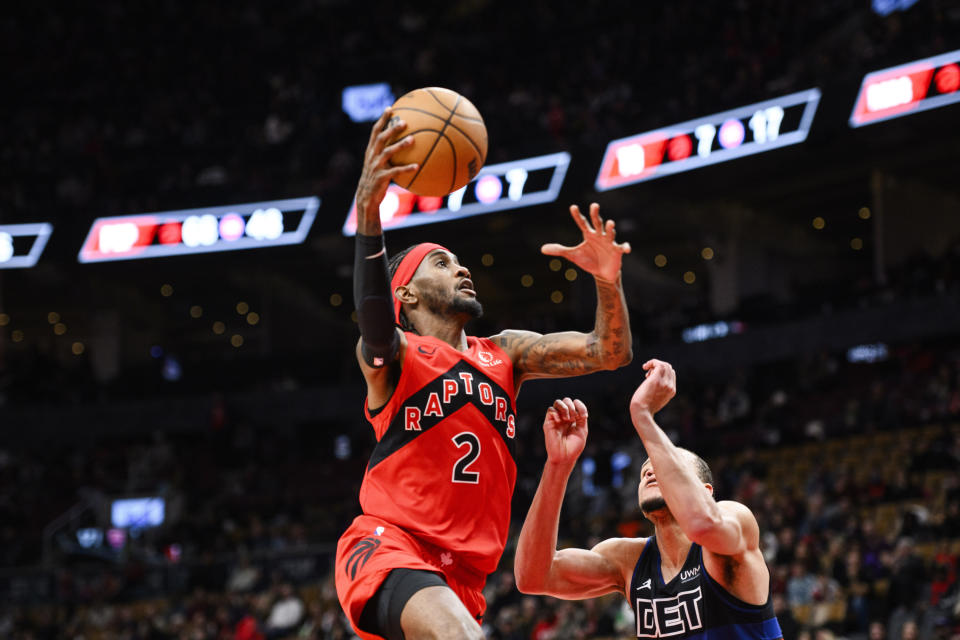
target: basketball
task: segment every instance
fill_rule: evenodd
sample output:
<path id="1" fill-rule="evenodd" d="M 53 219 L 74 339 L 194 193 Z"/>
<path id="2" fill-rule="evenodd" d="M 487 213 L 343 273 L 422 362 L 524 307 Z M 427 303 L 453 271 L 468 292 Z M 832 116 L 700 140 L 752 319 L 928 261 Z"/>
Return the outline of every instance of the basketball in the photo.
<path id="1" fill-rule="evenodd" d="M 419 164 L 419 170 L 398 176 L 396 180 L 398 185 L 418 195 L 427 196 L 444 196 L 464 186 L 474 178 L 485 162 L 488 146 L 487 130 L 479 111 L 468 99 L 454 91 L 438 87 L 428 87 L 414 90 L 402 96 L 394 102 L 392 120 L 398 118 L 408 123 L 406 129 L 389 142 L 392 143 L 408 135 L 413 137 L 414 144 L 393 154 L 391 161 L 392 165 Z"/>

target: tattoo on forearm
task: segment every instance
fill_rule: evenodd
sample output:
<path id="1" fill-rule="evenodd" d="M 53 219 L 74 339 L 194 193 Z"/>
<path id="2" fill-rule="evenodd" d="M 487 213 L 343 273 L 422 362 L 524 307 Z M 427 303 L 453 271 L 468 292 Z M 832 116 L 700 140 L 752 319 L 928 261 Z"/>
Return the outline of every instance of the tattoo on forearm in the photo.
<path id="1" fill-rule="evenodd" d="M 595 327 L 591 333 L 559 333 L 543 335 L 520 333 L 503 333 L 494 339 L 499 346 L 511 355 L 518 370 L 526 374 L 567 377 L 590 373 L 604 369 L 612 369 L 628 363 L 631 358 L 631 335 L 625 302 L 620 285 L 612 282 L 598 282 L 598 301 Z"/>
<path id="2" fill-rule="evenodd" d="M 628 314 L 622 289 L 619 283 L 601 281 L 597 281 L 598 305 L 594 333 L 601 345 L 601 365 L 617 367 L 628 363 L 632 357 L 632 348 Z"/>
<path id="3" fill-rule="evenodd" d="M 559 375 L 570 376 L 584 374 L 593 370 L 583 358 L 572 358 L 569 349 L 569 341 L 561 337 L 548 335 L 527 346 L 521 351 L 520 362 L 521 366 L 524 370 L 551 375 Z M 588 343 L 588 350 L 592 348 Z"/>

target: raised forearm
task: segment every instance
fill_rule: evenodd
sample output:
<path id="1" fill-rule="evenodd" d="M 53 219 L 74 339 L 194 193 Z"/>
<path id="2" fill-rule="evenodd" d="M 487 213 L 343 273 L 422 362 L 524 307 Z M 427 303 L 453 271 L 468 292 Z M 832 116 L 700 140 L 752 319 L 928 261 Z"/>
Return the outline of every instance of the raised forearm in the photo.
<path id="1" fill-rule="evenodd" d="M 664 431 L 658 426 L 649 410 L 631 407 L 631 417 L 636 430 L 652 463 L 659 489 L 671 513 L 680 527 L 694 541 L 702 534 L 719 525 L 722 515 L 716 502 L 693 471 L 690 462 L 681 450 L 672 443 Z"/>
<path id="2" fill-rule="evenodd" d="M 595 327 L 591 335 L 596 345 L 591 354 L 597 359 L 596 366 L 607 369 L 614 369 L 628 364 L 632 359 L 632 339 L 627 308 L 620 276 L 614 281 L 607 281 L 596 277 L 597 293 L 597 306 Z"/>
<path id="3" fill-rule="evenodd" d="M 550 590 L 550 574 L 557 546 L 559 516 L 568 481 L 573 465 L 564 465 L 554 464 L 548 461 L 534 498 L 522 527 L 517 546 L 514 570 L 517 587 L 523 593 L 542 593 Z"/>
<path id="4" fill-rule="evenodd" d="M 382 235 L 382 229 L 379 210 L 380 201 L 375 197 L 379 194 L 373 192 L 372 185 L 361 183 L 358 188 L 356 196 L 357 224 L 357 233 L 369 236 L 377 236 Z"/>
<path id="5" fill-rule="evenodd" d="M 357 319 L 361 334 L 361 356 L 368 365 L 375 368 L 380 368 L 394 361 L 400 346 L 400 338 L 394 322 L 393 300 L 390 290 L 387 258 L 382 236 L 369 236 L 362 233 L 356 234 L 353 289 Z"/>

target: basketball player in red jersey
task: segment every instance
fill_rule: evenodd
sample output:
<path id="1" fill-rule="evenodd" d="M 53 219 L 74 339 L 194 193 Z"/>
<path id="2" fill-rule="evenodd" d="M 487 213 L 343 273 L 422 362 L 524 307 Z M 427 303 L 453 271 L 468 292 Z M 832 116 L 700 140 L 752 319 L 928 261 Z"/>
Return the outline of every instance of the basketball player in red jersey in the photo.
<path id="1" fill-rule="evenodd" d="M 515 398 L 520 384 L 529 379 L 580 375 L 624 366 L 632 359 L 629 323 L 620 280 L 621 258 L 630 245 L 616 243 L 613 221 L 602 222 L 597 204 L 591 205 L 589 223 L 573 205 L 570 212 L 583 234 L 583 242 L 574 247 L 546 244 L 543 253 L 565 257 L 596 277 L 598 296 L 597 322 L 591 333 L 569 332 L 549 334 L 510 330 L 486 339 L 466 335 L 465 323 L 483 313 L 469 273 L 452 252 L 436 244 L 418 244 L 387 261 L 378 209 L 391 179 L 417 166 L 390 166 L 390 156 L 413 142 L 408 136 L 389 146 L 387 141 L 407 127 L 387 110 L 372 129 L 356 197 L 358 227 L 353 288 L 361 337 L 355 353 L 367 385 L 366 413 L 378 439 L 359 492 L 362 511 L 338 542 L 335 573 L 338 597 L 359 636 L 368 639 L 483 638 L 480 622 L 486 606 L 482 593 L 487 575 L 494 571 L 506 545 L 515 477 Z"/>

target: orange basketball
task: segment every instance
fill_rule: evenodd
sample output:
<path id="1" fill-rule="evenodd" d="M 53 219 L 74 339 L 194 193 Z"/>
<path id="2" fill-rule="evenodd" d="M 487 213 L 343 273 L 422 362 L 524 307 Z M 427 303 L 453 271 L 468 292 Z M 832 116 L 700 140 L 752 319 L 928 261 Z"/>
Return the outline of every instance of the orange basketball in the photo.
<path id="1" fill-rule="evenodd" d="M 487 130 L 480 113 L 468 99 L 448 88 L 428 87 L 414 90 L 400 97 L 393 105 L 393 118 L 400 118 L 407 123 L 406 129 L 391 142 L 408 135 L 413 137 L 414 144 L 396 153 L 390 160 L 395 165 L 418 163 L 418 171 L 401 174 L 396 180 L 398 185 L 416 194 L 426 196 L 444 196 L 464 186 L 474 178 L 485 162 L 488 146 Z"/>

